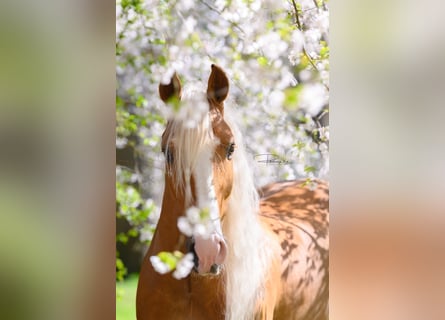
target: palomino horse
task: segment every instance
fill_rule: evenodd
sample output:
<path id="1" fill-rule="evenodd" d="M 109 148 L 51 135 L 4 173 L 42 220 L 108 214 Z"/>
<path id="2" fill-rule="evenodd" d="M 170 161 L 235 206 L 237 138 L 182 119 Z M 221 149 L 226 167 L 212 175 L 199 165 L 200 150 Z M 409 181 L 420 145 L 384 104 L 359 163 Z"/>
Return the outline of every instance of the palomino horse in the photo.
<path id="1" fill-rule="evenodd" d="M 149 249 L 142 264 L 136 299 L 137 315 L 138 320 L 216 320 L 220 319 L 237 320 L 252 319 L 315 320 L 328 319 L 328 185 L 324 182 L 316 180 L 311 188 L 298 181 L 278 182 L 256 190 L 239 131 L 230 118 L 230 112 L 224 108 L 224 101 L 228 94 L 229 82 L 223 70 L 213 64 L 208 82 L 207 97 L 209 108 L 194 126 L 185 125 L 183 119 L 172 119 L 168 123 L 162 139 L 162 145 L 166 160 L 165 187 L 160 219 Z M 178 230 L 177 221 L 190 206 L 212 205 L 219 215 L 215 229 L 210 237 L 193 238 L 194 248 Z M 180 250 L 184 253 L 191 251 L 195 254 L 195 269 L 186 278 L 178 280 L 167 274 L 161 275 L 154 270 L 149 257 L 164 251 Z M 181 95 L 181 85 L 175 73 L 168 85 L 160 85 L 159 90 L 162 100 L 179 102 Z"/>

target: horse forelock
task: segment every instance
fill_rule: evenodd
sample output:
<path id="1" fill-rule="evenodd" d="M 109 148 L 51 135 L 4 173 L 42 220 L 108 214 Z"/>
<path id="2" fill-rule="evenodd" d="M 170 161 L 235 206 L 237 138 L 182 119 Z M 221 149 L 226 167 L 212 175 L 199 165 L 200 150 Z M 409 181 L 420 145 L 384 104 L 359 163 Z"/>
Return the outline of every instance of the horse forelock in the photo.
<path id="1" fill-rule="evenodd" d="M 196 83 L 191 83 L 183 88 L 179 109 L 170 113 L 167 128 L 165 132 L 166 137 L 163 141 L 166 151 L 172 155 L 173 162 L 167 162 L 167 171 L 175 175 L 175 185 L 177 193 L 185 196 L 186 207 L 192 204 L 191 182 L 191 178 L 195 170 L 199 158 L 202 153 L 208 154 L 212 154 L 215 147 L 219 141 L 217 137 L 215 137 L 212 126 L 212 120 L 209 111 L 209 102 L 205 92 L 199 89 L 203 86 Z"/>

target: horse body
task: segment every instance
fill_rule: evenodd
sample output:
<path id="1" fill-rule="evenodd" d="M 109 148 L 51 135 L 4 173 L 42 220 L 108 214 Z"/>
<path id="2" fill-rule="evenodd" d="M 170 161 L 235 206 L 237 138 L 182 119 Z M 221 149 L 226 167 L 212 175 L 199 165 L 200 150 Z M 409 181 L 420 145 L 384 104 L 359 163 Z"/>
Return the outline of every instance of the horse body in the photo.
<path id="1" fill-rule="evenodd" d="M 329 279 L 328 268 L 329 259 L 328 252 L 328 187 L 326 183 L 321 181 L 314 181 L 314 189 L 304 185 L 304 181 L 286 181 L 284 182 L 274 183 L 262 188 L 262 199 L 260 203 L 260 217 L 268 229 L 273 231 L 281 248 L 279 260 L 280 272 L 280 278 L 276 280 L 281 283 L 281 290 L 274 309 L 274 319 L 304 319 L 308 320 L 327 319 Z"/>
<path id="2" fill-rule="evenodd" d="M 137 315 L 138 320 L 202 320 L 207 319 L 224 320 L 327 320 L 328 298 L 328 185 L 318 180 L 306 185 L 300 181 L 280 182 L 268 185 L 257 192 L 252 179 L 239 131 L 224 113 L 223 102 L 228 93 L 228 81 L 222 69 L 212 65 L 207 92 L 209 112 L 198 127 L 194 129 L 181 128 L 181 123 L 169 122 L 163 137 L 163 148 L 167 158 L 164 195 L 160 219 L 149 249 L 142 264 L 136 299 Z M 184 235 L 179 232 L 177 222 L 188 207 L 213 203 L 219 215 L 215 236 L 209 240 L 195 239 L 196 247 L 210 247 L 216 253 L 212 255 L 196 250 L 199 265 L 186 279 L 177 280 L 170 274 L 161 275 L 154 271 L 149 258 L 160 252 L 178 250 L 185 253 L 190 250 Z M 169 84 L 160 86 L 160 97 L 167 102 L 172 96 L 181 97 L 181 87 L 176 74 Z M 219 274 L 209 274 L 209 264 L 223 259 L 222 270 Z M 201 172 L 207 172 L 211 186 L 206 186 Z M 207 197 L 205 190 L 216 197 Z M 237 146 L 232 158 L 235 141 Z M 210 166 L 206 169 L 206 158 Z M 211 149 L 211 157 L 206 154 Z M 221 232 L 224 239 L 218 238 Z"/>

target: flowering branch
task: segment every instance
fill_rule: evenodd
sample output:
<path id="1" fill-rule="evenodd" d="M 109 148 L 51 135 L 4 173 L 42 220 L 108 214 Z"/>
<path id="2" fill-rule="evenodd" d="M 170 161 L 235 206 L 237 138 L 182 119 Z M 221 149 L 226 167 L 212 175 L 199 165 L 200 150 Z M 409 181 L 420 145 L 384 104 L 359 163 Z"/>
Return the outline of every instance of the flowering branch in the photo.
<path id="1" fill-rule="evenodd" d="M 295 0 L 292 0 L 292 4 L 295 12 L 295 18 L 297 26 L 300 31 L 302 31 L 302 26 L 299 19 L 299 15 L 297 6 Z"/>

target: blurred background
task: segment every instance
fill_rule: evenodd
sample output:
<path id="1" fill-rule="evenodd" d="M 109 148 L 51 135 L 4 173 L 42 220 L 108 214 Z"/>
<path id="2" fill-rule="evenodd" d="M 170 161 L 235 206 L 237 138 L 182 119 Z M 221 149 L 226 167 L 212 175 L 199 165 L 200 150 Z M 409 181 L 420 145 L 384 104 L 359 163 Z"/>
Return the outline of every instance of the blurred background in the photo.
<path id="1" fill-rule="evenodd" d="M 114 44 L 115 7 L 96 1 L 2 1 L 0 5 L 0 259 L 0 319 L 110 319 L 114 317 L 115 293 L 115 246 L 114 241 L 115 183 L 115 48 Z M 105 306 L 111 305 L 112 309 L 107 313 Z M 110 279 L 102 277 L 108 272 Z"/>
<path id="2" fill-rule="evenodd" d="M 150 238 L 162 188 L 162 158 L 157 141 L 169 112 L 158 100 L 156 86 L 175 69 L 185 84 L 196 84 L 204 90 L 211 62 L 223 66 L 231 79 L 231 102 L 243 129 L 259 185 L 278 179 L 320 176 L 330 181 L 331 240 L 330 261 L 330 319 L 444 319 L 443 299 L 445 295 L 444 182 L 444 70 L 445 32 L 440 1 L 310 1 L 315 10 L 305 10 L 306 1 L 295 1 L 302 28 L 298 28 L 293 1 L 213 1 L 120 1 L 1 1 L 0 14 L 0 319 L 115 319 L 117 302 L 130 319 L 137 261 L 123 256 L 139 257 Z M 329 13 L 329 35 L 324 19 L 307 14 L 312 11 Z M 316 72 L 310 44 L 323 63 Z M 310 32 L 312 22 L 325 33 Z M 316 113 L 327 109 L 329 92 L 329 117 Z M 323 148 L 329 144 L 329 160 Z"/>

